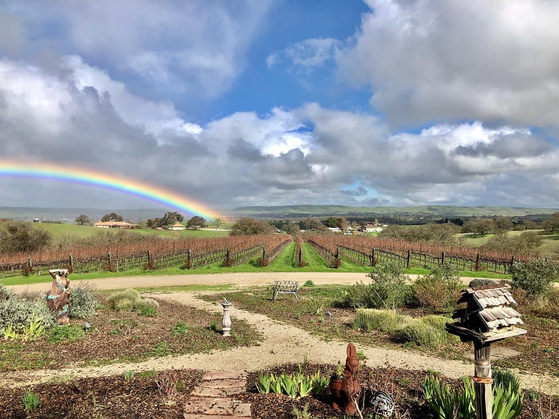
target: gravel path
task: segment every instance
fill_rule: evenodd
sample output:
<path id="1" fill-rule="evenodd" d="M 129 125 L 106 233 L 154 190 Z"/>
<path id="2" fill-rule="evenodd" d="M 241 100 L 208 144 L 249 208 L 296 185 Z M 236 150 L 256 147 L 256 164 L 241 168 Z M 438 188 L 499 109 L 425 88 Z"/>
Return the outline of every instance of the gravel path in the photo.
<path id="1" fill-rule="evenodd" d="M 175 275 L 118 277 L 86 280 L 71 281 L 72 286 L 76 286 L 81 282 L 93 283 L 99 290 L 134 288 L 161 286 L 200 285 L 230 285 L 242 287 L 265 285 L 269 285 L 275 280 L 299 281 L 301 285 L 309 279 L 316 284 L 353 284 L 360 281 L 367 281 L 366 273 L 320 272 L 263 272 L 261 273 L 231 273 Z M 37 292 L 47 291 L 50 287 L 50 283 L 40 283 L 36 284 L 7 286 L 16 292 L 22 292 L 26 291 Z M 463 284 L 468 284 L 473 278 L 462 278 Z M 409 275 L 411 280 L 416 279 L 418 275 Z"/>
<path id="2" fill-rule="evenodd" d="M 77 378 L 117 374 L 122 374 L 127 371 L 162 370 L 174 368 L 192 368 L 204 370 L 242 370 L 255 371 L 269 366 L 287 363 L 308 361 L 318 363 L 336 363 L 344 360 L 347 342 L 335 341 L 327 342 L 299 328 L 273 320 L 266 316 L 233 308 L 232 315 L 250 322 L 265 335 L 265 340 L 261 345 L 248 348 L 242 347 L 226 351 L 215 351 L 209 354 L 202 354 L 173 357 L 155 358 L 141 363 L 108 365 L 99 367 L 73 368 L 58 370 L 27 371 L 3 374 L 0 380 L 0 386 L 17 387 L 47 381 L 62 375 L 69 375 Z M 410 351 L 368 347 L 360 345 L 358 349 L 363 351 L 368 358 L 367 365 L 372 366 L 382 366 L 389 364 L 394 367 L 421 371 L 433 369 L 448 377 L 455 378 L 473 374 L 473 365 L 457 361 L 439 359 Z M 524 387 L 552 395 L 559 395 L 559 379 L 548 375 L 529 374 L 515 371 Z M 160 299 L 165 299 L 209 311 L 220 312 L 222 307 L 197 299 L 194 293 L 181 293 L 151 295 Z"/>

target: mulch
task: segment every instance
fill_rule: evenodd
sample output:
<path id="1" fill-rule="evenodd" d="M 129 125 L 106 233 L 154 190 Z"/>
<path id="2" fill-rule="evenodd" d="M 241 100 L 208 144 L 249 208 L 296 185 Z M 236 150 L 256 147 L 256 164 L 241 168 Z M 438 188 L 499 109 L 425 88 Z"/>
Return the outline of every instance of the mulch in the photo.
<path id="1" fill-rule="evenodd" d="M 40 384 L 29 388 L 40 397 L 40 406 L 28 415 L 25 411 L 22 402 L 26 389 L 6 390 L 0 391 L 0 417 L 4 419 L 37 418 L 60 418 L 73 419 L 96 418 L 134 419 L 141 418 L 183 419 L 182 407 L 191 392 L 201 381 L 203 373 L 195 370 L 175 370 L 178 378 L 175 395 L 169 397 L 161 393 L 160 389 L 166 372 L 161 372 L 154 377 L 148 377 L 136 376 L 127 381 L 122 375 L 116 376 L 82 379 L 59 384 Z"/>

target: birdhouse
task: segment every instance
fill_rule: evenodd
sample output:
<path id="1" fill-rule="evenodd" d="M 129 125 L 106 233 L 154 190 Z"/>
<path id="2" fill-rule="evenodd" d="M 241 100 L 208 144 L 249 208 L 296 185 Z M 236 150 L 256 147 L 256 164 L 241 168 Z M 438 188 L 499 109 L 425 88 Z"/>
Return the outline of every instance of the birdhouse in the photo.
<path id="1" fill-rule="evenodd" d="M 458 301 L 459 304 L 465 304 L 465 308 L 461 308 L 455 312 L 453 318 L 460 320 L 458 322 L 446 324 L 446 329 L 449 333 L 457 335 L 464 342 L 472 341 L 474 345 L 475 363 L 474 386 L 476 397 L 476 419 L 492 419 L 492 397 L 491 358 L 491 343 L 507 338 L 522 335 L 528 333 L 523 329 L 516 326 L 523 324 L 520 313 L 513 308 L 517 304 L 510 292 L 510 286 L 502 284 L 465 289 Z"/>
<path id="2" fill-rule="evenodd" d="M 510 286 L 500 284 L 496 287 L 492 285 L 484 287 L 465 289 L 457 303 L 465 303 L 466 307 L 456 311 L 453 317 L 461 320 L 447 325 L 447 331 L 460 337 L 463 342 L 474 341 L 487 343 L 525 334 L 526 330 L 516 327 L 523 324 L 520 313 L 512 307 L 518 305 L 510 292 Z"/>

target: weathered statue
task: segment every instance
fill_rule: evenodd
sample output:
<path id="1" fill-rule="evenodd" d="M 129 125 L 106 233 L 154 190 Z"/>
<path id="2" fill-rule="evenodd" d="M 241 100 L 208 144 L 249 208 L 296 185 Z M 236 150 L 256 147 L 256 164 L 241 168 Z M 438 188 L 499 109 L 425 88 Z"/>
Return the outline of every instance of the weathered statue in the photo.
<path id="1" fill-rule="evenodd" d="M 59 325 L 69 323 L 70 292 L 70 282 L 68 278 L 69 272 L 67 269 L 54 269 L 49 271 L 53 279 L 51 289 L 47 294 L 47 301 L 49 308 L 55 315 Z"/>
<path id="2" fill-rule="evenodd" d="M 344 413 L 347 415 L 354 415 L 357 413 L 356 404 L 358 404 L 360 398 L 361 388 L 358 380 L 355 376 L 359 367 L 359 361 L 356 348 L 354 344 L 350 343 L 347 347 L 347 353 L 346 364 L 343 373 L 343 378 L 340 385 L 339 380 L 332 380 L 330 386 L 333 399 L 333 409 L 337 411 L 341 411 L 341 405 L 345 404 Z"/>

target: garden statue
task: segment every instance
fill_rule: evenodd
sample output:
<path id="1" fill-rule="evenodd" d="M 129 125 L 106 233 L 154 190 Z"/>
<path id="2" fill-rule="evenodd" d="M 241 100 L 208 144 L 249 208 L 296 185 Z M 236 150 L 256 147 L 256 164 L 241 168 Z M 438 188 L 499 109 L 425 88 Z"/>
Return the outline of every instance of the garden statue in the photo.
<path id="1" fill-rule="evenodd" d="M 230 337 L 231 326 L 231 322 L 229 310 L 231 305 L 231 304 L 224 296 L 224 300 L 221 304 L 223 308 L 223 320 L 222 324 L 223 328 L 223 336 L 226 337 Z"/>
<path id="2" fill-rule="evenodd" d="M 346 364 L 342 374 L 338 374 L 337 378 L 332 379 L 330 387 L 333 399 L 332 404 L 333 409 L 340 412 L 342 404 L 345 405 L 344 412 L 347 415 L 355 415 L 356 413 L 361 391 L 361 387 L 358 380 L 355 376 L 359 368 L 359 362 L 355 345 L 351 343 L 347 345 L 347 353 Z"/>
<path id="3" fill-rule="evenodd" d="M 49 271 L 53 279 L 51 289 L 47 294 L 47 301 L 49 309 L 54 313 L 59 325 L 69 323 L 70 292 L 70 282 L 68 278 L 69 273 L 68 269 L 54 269 Z"/>

